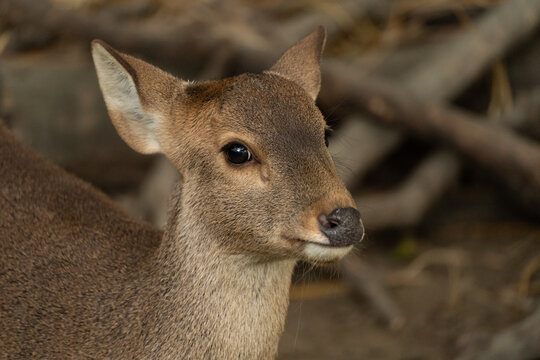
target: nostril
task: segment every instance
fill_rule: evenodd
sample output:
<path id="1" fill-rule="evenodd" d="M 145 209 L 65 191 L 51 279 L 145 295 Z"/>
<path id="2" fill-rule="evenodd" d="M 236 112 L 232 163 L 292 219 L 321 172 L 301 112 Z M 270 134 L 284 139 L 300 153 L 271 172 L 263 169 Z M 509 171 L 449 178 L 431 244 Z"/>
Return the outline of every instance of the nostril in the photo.
<path id="1" fill-rule="evenodd" d="M 325 229 L 329 229 L 333 226 L 332 225 L 328 219 L 328 217 L 324 214 L 320 214 L 318 217 L 319 224 Z"/>
<path id="2" fill-rule="evenodd" d="M 337 208 L 329 214 L 321 214 L 317 217 L 319 222 L 321 231 L 327 236 L 331 245 L 349 245 L 358 241 L 362 238 L 363 232 L 363 228 L 360 222 L 360 215 L 358 211 L 351 207 L 346 208 Z"/>
<path id="3" fill-rule="evenodd" d="M 329 219 L 330 228 L 334 228 L 340 225 L 340 223 L 335 220 L 333 220 Z"/>
<path id="4" fill-rule="evenodd" d="M 332 229 L 340 225 L 340 220 L 331 216 L 327 216 L 326 214 L 323 214 L 319 215 L 318 220 L 321 226 L 325 229 Z"/>
<path id="5" fill-rule="evenodd" d="M 342 219 L 339 215 L 338 217 L 335 212 L 332 212 L 328 217 L 327 215 L 327 220 L 330 224 L 330 228 L 333 228 L 338 226 L 341 225 L 342 221 Z"/>

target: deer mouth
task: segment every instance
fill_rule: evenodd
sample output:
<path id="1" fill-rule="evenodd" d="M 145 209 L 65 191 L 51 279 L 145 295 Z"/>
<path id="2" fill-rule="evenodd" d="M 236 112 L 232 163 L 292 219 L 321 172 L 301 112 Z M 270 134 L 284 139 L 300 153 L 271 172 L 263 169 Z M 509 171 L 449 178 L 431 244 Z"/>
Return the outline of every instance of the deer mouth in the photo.
<path id="1" fill-rule="evenodd" d="M 312 244 L 324 248 L 332 249 L 341 248 L 348 248 L 352 246 L 352 244 L 332 243 L 325 234 L 321 234 L 313 233 L 315 234 L 310 234 L 306 236 L 298 235 L 294 236 L 290 236 L 282 235 L 282 237 L 292 243 L 300 244 L 306 246 Z"/>
<path id="2" fill-rule="evenodd" d="M 306 240 L 302 239 L 294 239 L 297 241 L 301 243 L 305 244 L 305 246 L 310 245 L 314 245 L 323 248 L 333 249 L 348 248 L 353 246 L 351 245 L 341 245 L 337 244 L 323 243 L 315 241 Z"/>
<path id="3" fill-rule="evenodd" d="M 330 263 L 338 261 L 348 253 L 349 253 L 354 246 L 355 245 L 331 244 L 329 241 L 323 234 L 321 237 L 316 237 L 313 239 L 308 239 L 296 237 L 293 238 L 289 237 L 283 237 L 291 243 L 300 247 L 299 251 L 303 259 L 311 262 L 320 263 Z"/>
<path id="4" fill-rule="evenodd" d="M 330 263 L 338 261 L 351 251 L 353 247 L 353 245 L 342 246 L 338 245 L 322 244 L 310 242 L 306 242 L 303 250 L 303 254 L 308 260 L 323 263 Z"/>

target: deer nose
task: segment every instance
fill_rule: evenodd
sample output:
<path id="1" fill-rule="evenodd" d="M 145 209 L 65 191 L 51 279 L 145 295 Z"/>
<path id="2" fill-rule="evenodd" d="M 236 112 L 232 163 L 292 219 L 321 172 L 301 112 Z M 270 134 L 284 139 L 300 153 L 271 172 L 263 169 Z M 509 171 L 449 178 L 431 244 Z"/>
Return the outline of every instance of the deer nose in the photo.
<path id="1" fill-rule="evenodd" d="M 344 208 L 338 208 L 334 210 L 329 214 L 320 214 L 318 218 L 320 230 L 328 237 L 331 246 L 341 247 L 353 245 L 354 244 L 360 242 L 363 236 L 364 230 L 360 220 L 360 213 L 355 209 L 351 207 L 346 207 Z"/>

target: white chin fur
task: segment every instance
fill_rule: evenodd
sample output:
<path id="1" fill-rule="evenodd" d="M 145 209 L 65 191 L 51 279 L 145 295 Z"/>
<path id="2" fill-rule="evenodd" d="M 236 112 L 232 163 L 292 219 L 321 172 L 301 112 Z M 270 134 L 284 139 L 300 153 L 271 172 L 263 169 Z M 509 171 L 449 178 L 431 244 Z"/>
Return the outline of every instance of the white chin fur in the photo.
<path id="1" fill-rule="evenodd" d="M 305 241 L 316 243 L 329 245 L 330 243 L 328 238 L 324 235 L 320 233 L 312 233 L 310 234 L 301 236 L 303 237 L 301 238 Z"/>
<path id="2" fill-rule="evenodd" d="M 311 243 L 307 243 L 303 251 L 304 254 L 309 260 L 314 261 L 329 262 L 338 260 L 347 254 L 354 246 L 340 247 L 334 247 L 322 246 L 317 244 Z"/>

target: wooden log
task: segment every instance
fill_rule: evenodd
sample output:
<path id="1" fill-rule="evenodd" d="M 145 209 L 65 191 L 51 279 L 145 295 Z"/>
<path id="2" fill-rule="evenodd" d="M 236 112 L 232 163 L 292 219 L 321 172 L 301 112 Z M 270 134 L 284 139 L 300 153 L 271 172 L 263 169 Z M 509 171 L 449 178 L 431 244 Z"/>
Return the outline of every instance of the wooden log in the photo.
<path id="1" fill-rule="evenodd" d="M 540 34 L 536 33 L 536 35 L 519 47 L 515 53 L 511 54 L 505 63 L 509 78 L 513 88 L 519 91 L 530 91 L 539 86 L 540 82 L 540 73 L 538 70 L 538 59 L 540 59 Z"/>
<path id="2" fill-rule="evenodd" d="M 135 217 L 149 222 L 158 228 L 164 230 L 167 223 L 168 202 L 175 185 L 181 179 L 181 175 L 168 159 L 163 156 L 159 156 L 154 163 L 139 187 L 138 191 L 115 197 L 115 201 L 119 203 L 124 209 L 128 213 Z"/>

